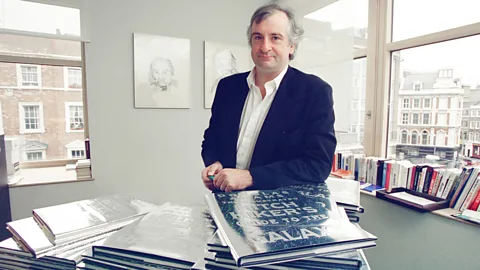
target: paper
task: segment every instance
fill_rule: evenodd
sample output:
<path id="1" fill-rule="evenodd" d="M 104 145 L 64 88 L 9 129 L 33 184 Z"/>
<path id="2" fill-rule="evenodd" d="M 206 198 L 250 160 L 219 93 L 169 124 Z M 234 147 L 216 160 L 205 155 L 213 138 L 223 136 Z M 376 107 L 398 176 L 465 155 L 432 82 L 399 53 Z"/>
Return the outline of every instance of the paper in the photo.
<path id="1" fill-rule="evenodd" d="M 410 194 L 406 192 L 400 192 L 396 193 L 388 194 L 391 196 L 417 204 L 424 206 L 430 204 L 435 203 L 435 201 L 433 201 L 420 197 Z"/>

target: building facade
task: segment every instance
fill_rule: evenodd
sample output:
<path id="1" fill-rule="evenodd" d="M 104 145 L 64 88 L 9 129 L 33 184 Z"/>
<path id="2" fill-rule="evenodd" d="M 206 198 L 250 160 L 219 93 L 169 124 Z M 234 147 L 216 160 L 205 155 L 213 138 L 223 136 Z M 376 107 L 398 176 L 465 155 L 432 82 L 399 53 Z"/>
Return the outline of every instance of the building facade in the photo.
<path id="1" fill-rule="evenodd" d="M 448 163 L 457 161 L 460 148 L 460 137 L 462 117 L 464 90 L 461 85 L 459 80 L 454 78 L 453 69 L 444 69 L 437 72 L 427 73 L 404 72 L 404 80 L 398 95 L 398 101 L 397 136 L 396 157 L 399 159 L 408 159 L 414 162 L 422 162 L 427 155 L 439 156 L 441 163 Z"/>
<path id="2" fill-rule="evenodd" d="M 0 63 L 0 105 L 1 119 L 0 123 L 7 139 L 16 141 L 19 146 L 21 161 L 81 158 L 85 157 L 84 134 L 84 116 L 82 99 L 82 70 L 77 67 L 37 65 L 26 64 L 29 57 L 70 60 L 80 60 L 80 44 L 76 42 L 17 36 L 3 35 L 0 44 L 0 54 L 12 56 L 12 59 L 26 60 L 22 62 L 13 61 Z"/>

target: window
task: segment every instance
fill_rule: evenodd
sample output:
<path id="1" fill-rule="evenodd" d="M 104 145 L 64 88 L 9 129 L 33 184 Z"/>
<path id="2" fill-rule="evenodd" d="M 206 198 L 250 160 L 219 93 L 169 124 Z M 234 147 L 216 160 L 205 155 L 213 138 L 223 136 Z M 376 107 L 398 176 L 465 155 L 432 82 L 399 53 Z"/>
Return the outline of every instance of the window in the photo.
<path id="1" fill-rule="evenodd" d="M 351 103 L 351 109 L 355 111 L 358 110 L 358 100 L 352 100 Z"/>
<path id="2" fill-rule="evenodd" d="M 475 121 L 471 121 L 470 124 L 470 129 L 475 129 Z"/>
<path id="3" fill-rule="evenodd" d="M 409 116 L 408 118 L 408 113 L 403 113 L 402 116 L 402 124 L 408 124 Z"/>
<path id="4" fill-rule="evenodd" d="M 476 121 L 476 129 L 480 129 L 480 121 Z"/>
<path id="5" fill-rule="evenodd" d="M 417 113 L 413 113 L 412 116 L 412 124 L 419 124 L 419 114 Z"/>
<path id="6" fill-rule="evenodd" d="M 357 131 L 357 126 L 358 125 L 354 124 L 350 126 L 350 133 L 356 133 Z"/>
<path id="7" fill-rule="evenodd" d="M 463 116 L 467 116 L 468 118 L 469 114 L 469 111 L 467 110 L 465 110 L 463 114 Z"/>
<path id="8" fill-rule="evenodd" d="M 17 67 L 17 78 L 18 86 L 21 87 L 26 88 L 37 87 L 41 86 L 41 76 L 40 67 L 37 65 L 18 64 Z"/>
<path id="9" fill-rule="evenodd" d="M 413 108 L 420 108 L 420 99 L 417 98 L 413 100 Z"/>
<path id="10" fill-rule="evenodd" d="M 474 137 L 473 132 L 469 132 L 469 136 L 468 139 L 469 141 L 473 141 L 474 139 Z"/>
<path id="11" fill-rule="evenodd" d="M 475 142 L 479 142 L 480 140 L 480 133 L 475 133 Z"/>
<path id="12" fill-rule="evenodd" d="M 65 78 L 65 88 L 74 89 L 81 89 L 82 87 L 82 72 L 80 68 L 76 68 L 66 67 L 64 68 Z"/>
<path id="13" fill-rule="evenodd" d="M 81 54 L 82 44 L 78 41 L 65 40 L 68 36 L 58 39 L 17 35 L 0 34 L 0 55 L 9 62 L 0 62 L 0 101 L 1 105 L 10 104 L 2 107 L 4 119 L 6 137 L 17 140 L 20 159 L 20 174 L 24 177 L 17 185 L 57 181 L 77 180 L 75 170 L 63 170 L 60 166 L 75 163 L 74 159 L 85 158 L 89 155 L 85 147 L 86 116 L 83 108 L 84 88 L 81 84 L 83 75 Z M 5 74 L 10 74 L 13 76 L 1 76 Z"/>
<path id="14" fill-rule="evenodd" d="M 480 117 L 480 110 L 477 110 L 477 117 Z"/>
<path id="15" fill-rule="evenodd" d="M 72 158 L 77 159 L 84 158 L 85 156 L 85 151 L 83 150 L 72 150 L 71 152 Z"/>
<path id="16" fill-rule="evenodd" d="M 19 102 L 19 119 L 20 127 L 19 132 L 20 134 L 31 133 L 41 133 L 45 132 L 44 126 L 43 111 L 43 107 L 42 103 L 36 102 L 26 103 L 28 102 Z"/>
<path id="17" fill-rule="evenodd" d="M 418 132 L 416 131 L 412 131 L 411 136 L 411 144 L 417 144 L 418 142 Z"/>
<path id="18" fill-rule="evenodd" d="M 393 2 L 392 41 L 397 41 L 417 37 L 428 34 L 462 26 L 478 22 L 478 6 L 477 1 L 434 1 L 435 12 L 432 12 L 432 1 L 427 1 L 397 0 Z M 411 23 L 412 18 L 422 18 L 430 22 L 420 25 Z"/>
<path id="19" fill-rule="evenodd" d="M 414 83 L 413 87 L 415 91 L 420 91 L 422 86 L 422 84 L 417 82 L 418 83 Z"/>
<path id="20" fill-rule="evenodd" d="M 65 147 L 67 150 L 68 155 L 67 158 L 70 159 L 74 159 L 85 158 L 85 143 L 81 140 L 75 140 L 66 145 Z"/>
<path id="21" fill-rule="evenodd" d="M 83 112 L 83 106 L 81 102 L 67 102 L 65 103 L 66 113 L 66 132 L 83 132 L 84 127 Z"/>
<path id="22" fill-rule="evenodd" d="M 437 125 L 446 125 L 446 113 L 438 113 L 437 117 L 438 117 Z"/>
<path id="23" fill-rule="evenodd" d="M 431 106 L 431 100 L 430 98 L 426 98 L 425 100 L 424 98 L 424 108 L 430 108 Z"/>
<path id="24" fill-rule="evenodd" d="M 422 134 L 422 144 L 424 145 L 428 145 L 428 133 L 427 131 L 423 131 Z"/>
<path id="25" fill-rule="evenodd" d="M 41 152 L 28 152 L 27 154 L 26 152 L 27 158 L 28 161 L 41 160 L 43 159 L 43 153 Z"/>
<path id="26" fill-rule="evenodd" d="M 401 136 L 401 143 L 403 144 L 407 144 L 408 139 L 408 135 L 407 131 L 403 130 L 401 134 L 402 138 Z"/>
<path id="27" fill-rule="evenodd" d="M 66 34 L 77 37 L 80 36 L 80 9 L 52 5 L 39 3 L 34 3 L 34 1 L 8 0 L 10 1 L 3 1 L 2 4 L 3 13 L 1 20 L 0 28 L 10 29 L 15 30 L 57 35 L 61 36 Z M 21 19 L 19 22 L 18 18 L 27 18 L 31 22 L 27 23 Z M 14 16 L 7 16 L 4 14 L 14 14 Z M 54 1 L 43 1 L 46 2 L 56 2 Z"/>
<path id="28" fill-rule="evenodd" d="M 368 0 L 358 0 L 354 1 L 346 0 L 340 0 L 336 1 L 333 1 L 328 5 L 322 8 L 312 12 L 304 16 L 305 18 L 314 20 L 331 25 L 332 30 L 344 29 L 351 27 L 353 31 L 353 46 L 355 50 L 365 49 L 367 45 L 368 35 Z M 355 20 L 350 22 L 349 20 L 339 19 L 337 18 L 348 18 L 353 10 L 355 11 Z"/>
<path id="29" fill-rule="evenodd" d="M 403 108 L 409 108 L 409 101 L 411 101 L 407 98 L 404 98 L 403 101 Z"/>
<path id="30" fill-rule="evenodd" d="M 427 125 L 431 124 L 430 123 L 430 114 L 426 113 L 423 114 L 423 119 L 422 124 Z"/>
<path id="31" fill-rule="evenodd" d="M 446 135 L 444 131 L 441 130 L 437 132 L 436 143 L 437 146 L 445 146 L 445 143 Z"/>
<path id="32" fill-rule="evenodd" d="M 471 117 L 475 117 L 475 112 L 473 109 L 471 112 L 471 116 L 470 114 Z"/>
<path id="33" fill-rule="evenodd" d="M 448 109 L 448 99 L 444 97 L 443 97 L 439 99 L 439 104 L 438 108 L 441 109 L 445 110 Z"/>

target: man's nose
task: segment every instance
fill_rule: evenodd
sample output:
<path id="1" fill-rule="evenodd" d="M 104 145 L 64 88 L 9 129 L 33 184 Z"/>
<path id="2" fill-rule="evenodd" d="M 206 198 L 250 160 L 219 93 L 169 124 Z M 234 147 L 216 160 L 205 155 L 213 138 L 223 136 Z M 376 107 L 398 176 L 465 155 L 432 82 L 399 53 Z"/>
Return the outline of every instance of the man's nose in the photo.
<path id="1" fill-rule="evenodd" d="M 266 53 L 267 52 L 271 49 L 271 44 L 269 40 L 269 39 L 266 38 L 264 39 L 263 40 L 260 48 L 262 52 Z"/>

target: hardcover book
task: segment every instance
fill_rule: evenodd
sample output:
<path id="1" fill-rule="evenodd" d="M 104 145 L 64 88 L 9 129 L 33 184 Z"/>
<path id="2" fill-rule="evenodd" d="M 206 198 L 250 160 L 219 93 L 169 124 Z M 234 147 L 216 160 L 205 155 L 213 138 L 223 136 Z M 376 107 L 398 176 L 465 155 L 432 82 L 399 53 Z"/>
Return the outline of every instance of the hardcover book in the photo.
<path id="1" fill-rule="evenodd" d="M 359 268 L 362 264 L 362 258 L 361 260 L 360 250 L 348 250 L 344 251 L 328 253 L 324 254 L 313 257 L 297 260 L 298 262 L 311 263 L 309 264 L 322 263 L 326 263 L 335 264 L 338 266 Z M 218 248 L 222 247 L 227 251 L 211 251 L 207 254 L 215 253 L 215 260 L 222 262 L 231 263 L 235 263 L 235 262 L 230 252 L 228 247 L 225 243 L 218 231 L 217 231 L 208 243 L 208 246 L 211 247 Z M 280 266 L 284 265 L 284 263 L 279 263 L 275 266 Z"/>
<path id="2" fill-rule="evenodd" d="M 77 238 L 97 234 L 100 232 L 111 231 L 122 227 L 132 222 L 145 214 L 156 205 L 125 195 L 110 195 L 102 197 L 41 208 L 33 210 L 33 217 L 42 229 L 49 240 L 53 244 L 58 244 L 68 242 Z"/>
<path id="3" fill-rule="evenodd" d="M 207 194 L 205 198 L 216 224 L 232 255 L 238 266 L 252 266 L 275 263 L 317 256 L 325 253 L 370 247 L 375 246 L 376 237 L 351 223 L 341 214 L 335 202 L 330 196 L 328 189 L 315 188 L 315 192 L 309 192 L 310 188 L 283 188 L 275 190 L 262 190 Z"/>
<path id="4" fill-rule="evenodd" d="M 12 237 L 15 241 L 22 249 L 31 253 L 36 257 L 49 256 L 55 256 L 61 258 L 68 258 L 66 257 L 61 257 L 63 253 L 67 255 L 71 252 L 75 250 L 88 248 L 87 247 L 91 244 L 103 239 L 113 233 L 110 232 L 83 239 L 79 239 L 76 241 L 57 245 L 53 245 L 47 238 L 36 222 L 31 217 L 23 219 L 17 220 L 7 223 L 7 229 L 12 233 Z"/>
<path id="5" fill-rule="evenodd" d="M 93 246 L 93 255 L 96 259 L 99 254 L 118 258 L 127 257 L 131 260 L 136 260 L 140 263 L 144 262 L 175 267 L 179 267 L 188 265 L 190 267 L 203 255 L 207 242 L 212 236 L 216 229 L 210 216 L 205 206 L 188 206 L 169 203 L 165 203 L 133 223 L 123 228 L 116 233 L 106 239 L 102 246 Z"/>

